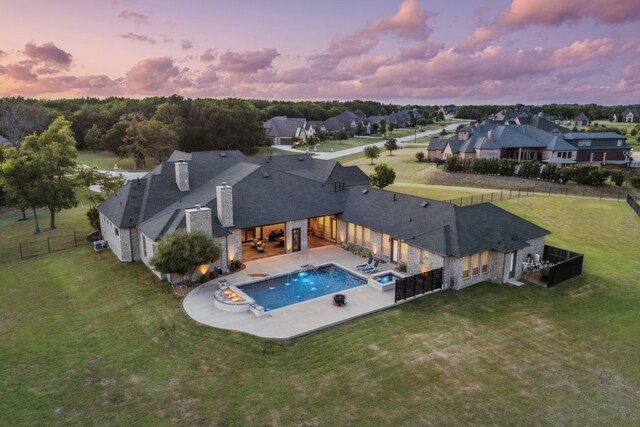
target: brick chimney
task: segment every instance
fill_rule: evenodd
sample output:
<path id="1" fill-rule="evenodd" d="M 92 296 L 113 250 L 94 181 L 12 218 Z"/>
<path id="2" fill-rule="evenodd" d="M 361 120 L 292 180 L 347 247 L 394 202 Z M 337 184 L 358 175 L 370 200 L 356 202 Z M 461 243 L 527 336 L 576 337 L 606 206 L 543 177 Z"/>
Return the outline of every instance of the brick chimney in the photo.
<path id="1" fill-rule="evenodd" d="M 489 130 L 488 133 L 488 139 L 492 141 L 494 140 L 494 135 L 493 130 Z"/>
<path id="2" fill-rule="evenodd" d="M 200 231 L 205 233 L 211 236 L 212 234 L 211 209 L 207 207 L 202 208 L 199 204 L 194 207 L 195 208 L 185 209 L 186 222 L 186 226 L 187 232 Z"/>
<path id="3" fill-rule="evenodd" d="M 176 183 L 180 191 L 189 191 L 189 180 L 188 163 L 183 160 L 178 160 L 175 164 L 175 171 Z"/>
<path id="4" fill-rule="evenodd" d="M 232 227 L 234 222 L 233 217 L 233 202 L 232 187 L 223 182 L 218 186 L 216 186 L 217 215 L 220 222 L 223 227 Z"/>

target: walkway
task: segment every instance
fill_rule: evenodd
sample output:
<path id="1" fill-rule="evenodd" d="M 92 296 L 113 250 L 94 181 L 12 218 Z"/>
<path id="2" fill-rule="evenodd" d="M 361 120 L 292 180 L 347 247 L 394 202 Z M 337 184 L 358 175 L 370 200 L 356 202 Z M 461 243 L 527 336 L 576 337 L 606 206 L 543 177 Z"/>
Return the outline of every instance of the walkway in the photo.
<path id="1" fill-rule="evenodd" d="M 250 312 L 230 313 L 217 309 L 214 304 L 214 293 L 217 289 L 217 283 L 208 282 L 192 290 L 183 300 L 183 307 L 186 313 L 198 323 L 223 329 L 238 331 L 265 338 L 278 339 L 289 339 L 353 319 L 367 314 L 395 306 L 393 291 L 384 292 L 377 290 L 370 286 L 365 285 L 340 292 L 347 295 L 347 305 L 338 308 L 332 304 L 332 294 L 267 312 L 263 317 L 257 317 Z M 248 262 L 244 270 L 224 277 L 232 285 L 258 280 L 255 275 L 277 275 L 297 270 L 306 265 L 318 265 L 331 262 L 353 272 L 353 267 L 365 260 L 344 250 L 337 246 L 332 245 L 308 250 L 292 254 L 281 255 L 259 260 Z M 383 263 L 381 271 L 390 270 L 395 266 Z"/>
<path id="2" fill-rule="evenodd" d="M 382 141 L 371 144 L 367 144 L 360 146 L 338 151 L 326 153 L 311 152 L 314 158 L 325 160 L 332 160 L 334 159 L 363 151 L 365 147 L 373 145 L 383 148 L 386 141 Z M 415 138 L 419 138 L 427 136 L 437 136 L 444 128 L 448 131 L 454 131 L 462 122 L 457 122 L 440 129 L 423 132 L 403 137 L 395 138 L 400 146 L 411 143 Z M 278 145 L 273 147 L 283 151 L 286 151 L 300 154 L 304 154 L 305 152 L 288 145 Z"/>

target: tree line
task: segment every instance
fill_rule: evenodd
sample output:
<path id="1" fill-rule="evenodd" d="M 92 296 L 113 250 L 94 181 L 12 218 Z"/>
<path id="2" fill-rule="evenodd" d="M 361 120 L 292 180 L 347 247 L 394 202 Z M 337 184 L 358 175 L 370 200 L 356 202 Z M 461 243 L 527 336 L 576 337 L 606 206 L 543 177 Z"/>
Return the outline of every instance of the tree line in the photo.
<path id="1" fill-rule="evenodd" d="M 619 105 L 615 106 L 603 106 L 595 104 L 545 104 L 538 106 L 532 106 L 528 107 L 530 112 L 534 114 L 541 112 L 548 115 L 557 120 L 570 120 L 574 119 L 582 113 L 585 113 L 590 120 L 612 120 L 614 114 L 620 114 L 628 108 L 640 108 L 640 105 L 630 106 Z M 513 104 L 511 105 L 471 105 L 459 106 L 456 111 L 456 117 L 458 118 L 483 121 L 492 115 L 504 109 L 521 109 L 526 106 L 522 104 Z"/>

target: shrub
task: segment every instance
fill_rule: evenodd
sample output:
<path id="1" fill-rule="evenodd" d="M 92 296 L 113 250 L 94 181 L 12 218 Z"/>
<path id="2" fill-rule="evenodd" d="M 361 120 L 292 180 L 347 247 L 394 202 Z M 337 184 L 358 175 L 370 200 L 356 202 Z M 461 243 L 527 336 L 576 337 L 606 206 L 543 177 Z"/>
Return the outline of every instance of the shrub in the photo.
<path id="1" fill-rule="evenodd" d="M 208 276 L 209 280 L 213 280 L 217 278 L 218 277 L 218 273 L 217 268 L 216 270 L 210 271 L 208 274 Z"/>
<path id="2" fill-rule="evenodd" d="M 204 283 L 208 281 L 208 275 L 206 274 L 202 274 L 200 277 L 200 283 Z"/>
<path id="3" fill-rule="evenodd" d="M 419 162 L 424 162 L 425 160 L 425 156 L 424 152 L 417 152 L 415 155 L 416 160 Z"/>
<path id="4" fill-rule="evenodd" d="M 397 270 L 401 272 L 406 272 L 407 270 L 407 264 L 403 262 L 399 262 L 397 266 Z"/>
<path id="5" fill-rule="evenodd" d="M 514 159 L 501 159 L 500 162 L 500 166 L 499 171 L 500 175 L 505 176 L 511 176 L 515 175 L 516 168 L 518 165 L 518 161 Z"/>
<path id="6" fill-rule="evenodd" d="M 625 173 L 619 170 L 612 170 L 609 172 L 609 176 L 611 180 L 611 182 L 615 184 L 616 186 L 620 187 L 622 186 L 625 179 Z"/>
<path id="7" fill-rule="evenodd" d="M 629 179 L 629 183 L 635 188 L 640 188 L 640 177 L 633 177 Z"/>
<path id="8" fill-rule="evenodd" d="M 540 178 L 547 181 L 557 182 L 559 178 L 558 168 L 557 165 L 553 164 L 546 164 L 542 169 L 540 173 Z"/>

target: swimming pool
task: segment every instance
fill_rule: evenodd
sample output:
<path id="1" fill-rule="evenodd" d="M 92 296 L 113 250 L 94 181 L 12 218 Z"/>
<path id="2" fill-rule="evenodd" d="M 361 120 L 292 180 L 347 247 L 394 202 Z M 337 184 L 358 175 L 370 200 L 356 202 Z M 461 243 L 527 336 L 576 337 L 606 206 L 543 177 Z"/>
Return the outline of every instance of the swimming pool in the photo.
<path id="1" fill-rule="evenodd" d="M 254 299 L 256 303 L 264 307 L 265 311 L 269 311 L 286 306 L 359 286 L 365 285 L 367 280 L 359 277 L 333 264 L 306 268 L 302 270 L 244 285 L 239 285 L 238 289 Z"/>

